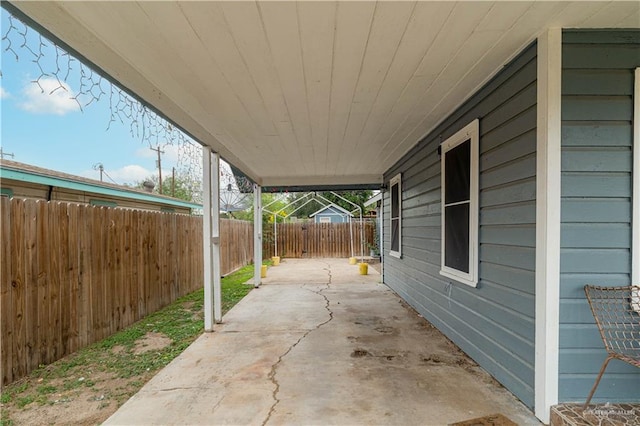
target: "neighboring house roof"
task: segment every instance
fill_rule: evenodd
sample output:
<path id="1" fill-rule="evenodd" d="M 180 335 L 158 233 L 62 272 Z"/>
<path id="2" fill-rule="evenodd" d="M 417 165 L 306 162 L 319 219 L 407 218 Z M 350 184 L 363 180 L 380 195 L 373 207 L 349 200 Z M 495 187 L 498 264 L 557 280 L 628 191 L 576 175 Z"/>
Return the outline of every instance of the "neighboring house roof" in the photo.
<path id="1" fill-rule="evenodd" d="M 309 217 L 313 217 L 329 209 L 338 210 L 332 213 L 336 214 L 345 215 L 346 215 L 353 218 L 353 214 L 344 209 L 337 205 L 332 203 L 332 204 L 326 206 L 317 211 L 310 215 L 309 216 Z"/>
<path id="2" fill-rule="evenodd" d="M 2 159 L 0 162 L 0 179 L 8 179 L 87 192 L 103 195 L 145 201 L 195 209 L 202 208 L 200 204 L 190 202 L 158 194 L 149 193 L 144 191 L 124 186 L 102 182 L 95 180 L 51 170 L 13 161 Z"/>

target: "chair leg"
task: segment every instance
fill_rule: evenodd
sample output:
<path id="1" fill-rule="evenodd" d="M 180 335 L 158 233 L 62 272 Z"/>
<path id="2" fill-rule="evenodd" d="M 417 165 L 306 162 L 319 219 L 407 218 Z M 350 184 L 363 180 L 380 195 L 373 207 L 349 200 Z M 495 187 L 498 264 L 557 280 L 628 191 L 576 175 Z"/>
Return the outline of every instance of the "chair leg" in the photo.
<path id="1" fill-rule="evenodd" d="M 598 386 L 604 372 L 609 362 L 615 357 L 610 356 L 612 355 L 607 356 L 607 357 L 602 365 L 596 380 L 585 403 L 582 408 L 583 408 L 583 411 L 587 408 Z"/>

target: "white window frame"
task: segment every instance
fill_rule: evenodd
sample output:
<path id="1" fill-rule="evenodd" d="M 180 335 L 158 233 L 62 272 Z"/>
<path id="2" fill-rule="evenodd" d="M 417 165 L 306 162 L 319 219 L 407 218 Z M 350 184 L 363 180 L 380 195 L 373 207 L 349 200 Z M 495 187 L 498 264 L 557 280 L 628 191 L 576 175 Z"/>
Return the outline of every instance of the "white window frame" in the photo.
<path id="1" fill-rule="evenodd" d="M 319 219 L 319 223 L 332 223 L 332 218 L 328 216 L 320 216 Z"/>
<path id="2" fill-rule="evenodd" d="M 442 143 L 441 148 L 441 265 L 440 274 L 446 277 L 476 288 L 478 281 L 478 244 L 479 210 L 478 206 L 479 190 L 479 120 L 476 119 Z M 445 266 L 446 241 L 445 236 L 446 222 L 445 207 L 445 160 L 447 152 L 470 140 L 470 178 L 469 211 L 469 273 Z"/>
<path id="3" fill-rule="evenodd" d="M 399 173 L 392 178 L 389 185 L 390 201 L 390 212 L 389 216 L 390 226 L 390 248 L 389 255 L 397 258 L 401 258 L 402 252 L 402 193 L 401 174 Z M 398 185 L 398 217 L 393 217 L 393 191 L 392 189 L 394 185 Z M 392 250 L 391 246 L 393 239 L 393 224 L 394 220 L 398 220 L 398 250 Z"/>

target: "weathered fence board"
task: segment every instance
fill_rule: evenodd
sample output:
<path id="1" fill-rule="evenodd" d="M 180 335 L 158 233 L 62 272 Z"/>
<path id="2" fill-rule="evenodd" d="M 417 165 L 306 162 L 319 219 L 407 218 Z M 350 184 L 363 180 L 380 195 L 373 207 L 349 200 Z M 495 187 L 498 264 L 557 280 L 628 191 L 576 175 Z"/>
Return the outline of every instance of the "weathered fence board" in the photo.
<path id="1" fill-rule="evenodd" d="M 221 269 L 225 275 L 246 265 L 253 262 L 253 225 L 248 222 L 232 219 L 222 221 L 220 231 L 220 241 L 222 242 L 221 255 Z"/>
<path id="2" fill-rule="evenodd" d="M 170 303 L 179 297 L 201 288 L 203 284 L 202 217 L 133 210 L 0 197 L 0 235 L 2 243 L 0 256 L 0 384 L 6 384 L 26 375 L 32 370 L 106 337 Z M 252 223 L 234 220 L 221 220 L 222 249 L 221 274 L 227 274 L 251 262 L 253 255 L 253 228 Z"/>
<path id="3" fill-rule="evenodd" d="M 178 298 L 203 286 L 202 217 L 14 198 L 0 197 L 1 241 L 0 259 L 0 384 L 6 384 L 23 377 L 41 364 L 46 364 L 106 337 L 170 303 Z M 334 224 L 294 223 L 278 225 L 278 254 L 283 257 L 347 257 L 360 254 L 360 224 Z M 221 276 L 253 262 L 253 226 L 250 222 L 222 219 L 220 228 L 221 238 Z M 263 257 L 268 258 L 274 255 L 272 229 L 265 229 L 263 240 Z M 374 236 L 374 223 L 364 223 L 364 240 L 372 243 Z"/>
<path id="4" fill-rule="evenodd" d="M 375 222 L 366 220 L 362 226 L 360 222 L 348 223 L 291 223 L 277 224 L 277 256 L 288 258 L 303 258 L 326 257 L 342 258 L 365 255 L 369 254 L 369 244 L 373 243 L 375 236 Z M 275 255 L 274 236 L 273 224 L 263 231 L 263 256 L 267 258 Z M 360 231 L 363 226 L 363 239 Z M 364 246 L 360 245 L 364 238 Z"/>

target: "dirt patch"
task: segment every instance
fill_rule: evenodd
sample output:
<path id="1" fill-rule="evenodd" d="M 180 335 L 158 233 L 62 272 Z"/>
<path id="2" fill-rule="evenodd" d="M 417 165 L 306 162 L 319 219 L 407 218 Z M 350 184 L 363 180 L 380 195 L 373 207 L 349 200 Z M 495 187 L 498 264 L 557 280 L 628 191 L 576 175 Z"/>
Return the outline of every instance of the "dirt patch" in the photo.
<path id="1" fill-rule="evenodd" d="M 43 392 L 45 388 L 51 391 L 47 396 L 46 400 L 34 397 L 34 401 L 21 408 L 14 406 L 7 407 L 7 413 L 14 425 L 33 425 L 37 424 L 48 425 L 93 425 L 102 423 L 125 401 L 138 389 L 137 381 L 149 379 L 154 373 L 149 373 L 147 377 L 122 378 L 114 377 L 111 373 L 101 372 L 82 371 L 80 377 L 76 371 L 72 376 L 52 378 L 48 381 L 46 387 L 41 386 L 37 392 Z M 40 382 L 36 380 L 34 384 L 37 390 Z"/>
<path id="2" fill-rule="evenodd" d="M 371 353 L 363 349 L 356 349 L 351 353 L 351 357 L 355 358 L 359 358 L 369 356 L 371 356 Z"/>
<path id="3" fill-rule="evenodd" d="M 432 354 L 427 356 L 423 356 L 422 359 L 423 362 L 429 365 L 459 366 L 468 369 L 477 366 L 475 362 L 462 353 L 454 353 L 446 355 Z"/>
<path id="4" fill-rule="evenodd" d="M 102 423 L 123 403 L 140 388 L 140 384 L 149 380 L 156 372 L 149 372 L 131 377 L 123 378 L 102 370 L 100 365 L 77 365 L 59 377 L 53 377 L 23 380 L 33 389 L 29 394 L 21 395 L 17 404 L 6 405 L 3 409 L 14 425 L 46 424 L 51 425 L 93 425 Z M 162 333 L 149 332 L 136 341 L 133 352 L 139 354 L 151 351 L 159 351 L 171 344 L 172 340 Z M 128 349 L 122 345 L 116 345 L 108 351 L 115 356 L 123 355 Z M 74 355 L 70 355 L 67 359 L 72 359 Z"/>
<path id="5" fill-rule="evenodd" d="M 422 359 L 423 362 L 433 365 L 442 363 L 443 361 L 440 356 L 435 355 L 431 355 Z"/>
<path id="6" fill-rule="evenodd" d="M 373 329 L 376 331 L 383 334 L 391 334 L 395 332 L 395 330 L 393 327 L 385 326 L 380 326 Z"/>
<path id="7" fill-rule="evenodd" d="M 139 354 L 151 351 L 157 351 L 163 349 L 172 343 L 172 340 L 165 335 L 161 333 L 153 332 L 148 332 L 145 336 L 137 341 L 133 350 L 134 354 Z"/>

